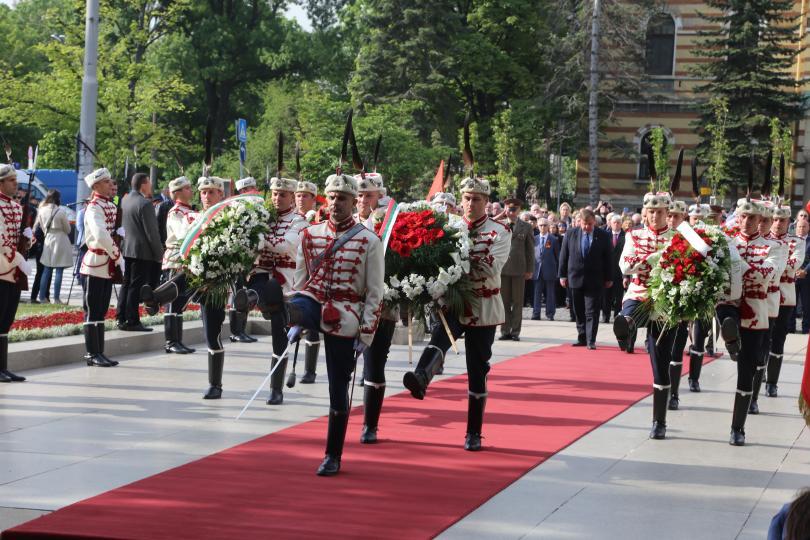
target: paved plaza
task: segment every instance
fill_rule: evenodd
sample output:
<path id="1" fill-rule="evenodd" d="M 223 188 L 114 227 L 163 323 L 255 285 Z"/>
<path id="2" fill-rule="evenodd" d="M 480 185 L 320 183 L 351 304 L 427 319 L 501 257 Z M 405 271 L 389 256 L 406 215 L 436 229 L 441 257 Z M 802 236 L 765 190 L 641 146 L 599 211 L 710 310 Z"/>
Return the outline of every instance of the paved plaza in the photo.
<path id="1" fill-rule="evenodd" d="M 725 357 L 706 365 L 701 376 L 702 393 L 690 393 L 685 382 L 681 386 L 681 411 L 669 412 L 667 441 L 650 441 L 651 398 L 646 398 L 538 466 L 443 533 L 441 538 L 765 538 L 771 516 L 801 488 L 810 485 L 810 438 L 796 407 L 807 336 L 789 335 L 778 399 L 760 397 L 761 415 L 748 417 L 746 447 L 738 448 L 727 445 L 736 372 L 734 364 Z M 207 385 L 204 345 L 195 344 L 199 352 L 186 356 L 165 355 L 161 352 L 118 357 L 122 365 L 113 369 L 94 369 L 78 364 L 24 372 L 30 382 L 0 386 L 0 528 L 5 529 L 61 507 L 272 432 L 325 414 L 328 407 L 325 367 L 321 355 L 317 384 L 286 389 L 284 406 L 266 406 L 264 393 L 238 422 L 234 418 L 265 375 L 269 362 L 269 336 L 261 336 L 259 344 L 227 344 L 223 400 L 207 401 L 200 399 Z M 521 342 L 495 342 L 493 363 L 543 348 L 572 342 L 577 334 L 571 322 L 525 321 Z M 407 347 L 394 345 L 388 367 L 389 395 L 402 391 L 402 374 L 409 369 Z M 444 377 L 463 373 L 464 359 L 450 351 Z M 601 325 L 599 345 L 615 347 L 609 325 Z M 571 349 L 571 354 L 600 354 L 600 350 Z M 355 390 L 354 405 L 362 403 L 362 392 Z M 379 432 L 385 436 L 385 408 Z M 314 474 L 316 464 L 301 474 Z M 459 433 L 459 452 L 464 439 Z"/>

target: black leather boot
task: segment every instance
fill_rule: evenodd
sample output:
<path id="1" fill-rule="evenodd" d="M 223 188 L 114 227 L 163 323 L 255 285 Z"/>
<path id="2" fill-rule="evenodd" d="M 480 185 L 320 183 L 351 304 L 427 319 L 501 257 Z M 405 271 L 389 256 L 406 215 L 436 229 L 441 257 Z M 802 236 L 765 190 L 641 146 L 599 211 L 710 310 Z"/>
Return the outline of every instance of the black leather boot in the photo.
<path id="1" fill-rule="evenodd" d="M 342 452 L 344 444 L 348 421 L 348 411 L 337 411 L 330 408 L 328 420 L 328 428 L 326 450 L 325 458 L 319 467 L 316 474 L 320 476 L 333 476 L 339 473 L 341 462 Z"/>
<path id="2" fill-rule="evenodd" d="M 749 405 L 748 413 L 755 415 L 759 414 L 758 399 L 762 383 L 763 376 L 765 372 L 765 366 L 757 366 L 753 381 L 753 394 L 751 397 L 751 401 Z"/>
<path id="3" fill-rule="evenodd" d="M 258 341 L 250 336 L 245 333 L 246 320 L 246 314 L 241 313 L 234 309 L 230 309 L 229 312 L 230 342 L 251 343 Z"/>
<path id="4" fill-rule="evenodd" d="M 691 392 L 700 392 L 699 378 L 702 368 L 704 353 L 690 349 L 689 387 Z"/>
<path id="5" fill-rule="evenodd" d="M 222 379 L 224 367 L 224 351 L 213 352 L 209 350 L 208 355 L 208 375 L 210 387 L 209 388 L 203 397 L 203 399 L 220 399 L 222 394 Z"/>
<path id="6" fill-rule="evenodd" d="M 283 403 L 283 387 L 285 380 L 285 376 L 288 360 L 286 356 L 280 360 L 281 364 L 275 371 L 271 377 L 270 382 L 270 396 L 266 403 L 269 405 L 279 405 Z M 271 361 L 271 368 L 272 370 L 279 361 L 279 360 L 274 354 Z"/>
<path id="7" fill-rule="evenodd" d="M 652 429 L 650 433 L 650 438 L 658 440 L 666 439 L 666 418 L 668 402 L 669 388 L 654 388 L 653 397 L 653 422 Z"/>
<path id="8" fill-rule="evenodd" d="M 259 297 L 255 290 L 246 288 L 238 289 L 234 295 L 233 307 L 237 311 L 246 314 L 256 307 Z"/>
<path id="9" fill-rule="evenodd" d="M 613 328 L 614 334 L 617 340 L 620 350 L 627 351 L 629 341 L 632 331 L 632 319 L 623 315 L 619 315 L 614 319 Z"/>
<path id="10" fill-rule="evenodd" d="M 732 360 L 737 362 L 737 356 L 740 350 L 740 342 L 739 329 L 738 325 L 734 319 L 730 317 L 726 317 L 722 322 L 720 332 L 726 344 L 726 348 Z"/>
<path id="11" fill-rule="evenodd" d="M 679 410 L 679 394 L 678 394 L 680 382 L 682 374 L 682 362 L 674 362 L 670 362 L 670 372 L 671 388 L 668 406 L 668 410 Z"/>
<path id="12" fill-rule="evenodd" d="M 486 394 L 480 395 L 474 395 L 468 392 L 468 408 L 467 427 L 465 439 L 464 449 L 468 451 L 481 451 L 481 437 L 483 418 L 487 398 Z"/>
<path id="13" fill-rule="evenodd" d="M 26 380 L 25 377 L 17 375 L 8 370 L 8 336 L 3 334 L 0 338 L 0 383 L 5 382 L 22 382 Z"/>
<path id="14" fill-rule="evenodd" d="M 180 271 L 169 280 L 163 283 L 154 289 L 148 284 L 142 286 L 140 292 L 140 298 L 145 307 L 148 314 L 153 315 L 158 313 L 161 305 L 170 303 L 176 299 L 180 294 L 180 290 L 177 282 L 184 275 Z"/>
<path id="15" fill-rule="evenodd" d="M 731 431 L 729 445 L 742 446 L 745 444 L 745 433 L 744 428 L 751 399 L 751 394 L 743 395 L 738 390 L 735 394 Z"/>
<path id="16" fill-rule="evenodd" d="M 175 314 L 175 337 L 177 345 L 185 351 L 179 354 L 190 354 L 196 352 L 196 349 L 188 347 L 182 343 L 183 335 L 183 318 L 182 314 Z"/>
<path id="17" fill-rule="evenodd" d="M 406 372 L 403 378 L 403 384 L 411 393 L 414 398 L 422 400 L 425 396 L 427 388 L 432 379 L 443 365 L 444 359 L 443 351 L 434 345 L 428 345 L 424 350 L 415 370 L 412 372 Z"/>
<path id="18" fill-rule="evenodd" d="M 180 345 L 177 336 L 177 318 L 172 314 L 164 314 L 164 332 L 166 341 L 165 348 L 165 353 L 187 354 L 185 350 Z"/>
<path id="19" fill-rule="evenodd" d="M 285 304 L 284 299 L 283 286 L 275 279 L 271 277 L 265 285 L 259 296 L 257 305 L 263 316 L 266 320 L 270 320 L 273 314 L 280 311 L 285 312 L 290 304 Z M 289 321 L 285 320 L 285 327 Z M 285 315 L 286 319 L 290 318 Z"/>
<path id="20" fill-rule="evenodd" d="M 372 444 L 377 442 L 377 429 L 385 392 L 385 383 L 378 384 L 374 383 L 364 382 L 364 424 L 360 440 L 361 444 Z"/>
<path id="21" fill-rule="evenodd" d="M 777 385 L 781 370 L 783 359 L 783 354 L 770 353 L 770 357 L 767 368 L 766 387 L 766 393 L 768 397 L 778 397 L 778 390 Z"/>
<path id="22" fill-rule="evenodd" d="M 87 323 L 83 325 L 86 349 L 87 353 L 85 357 L 88 366 L 103 367 L 112 367 L 112 364 L 101 354 L 100 343 L 98 335 L 100 327 L 103 327 L 103 322 L 101 323 Z"/>
<path id="23" fill-rule="evenodd" d="M 97 340 L 98 338 L 98 348 L 102 357 L 112 366 L 117 366 L 120 362 L 113 360 L 106 356 L 105 351 L 105 334 L 106 330 L 104 322 L 99 322 L 101 323 L 97 323 L 98 329 Z"/>
<path id="24" fill-rule="evenodd" d="M 320 341 L 311 342 L 305 339 L 305 364 L 304 362 L 305 372 L 300 381 L 303 384 L 311 384 L 315 382 L 316 378 L 316 370 L 318 355 L 319 353 Z"/>

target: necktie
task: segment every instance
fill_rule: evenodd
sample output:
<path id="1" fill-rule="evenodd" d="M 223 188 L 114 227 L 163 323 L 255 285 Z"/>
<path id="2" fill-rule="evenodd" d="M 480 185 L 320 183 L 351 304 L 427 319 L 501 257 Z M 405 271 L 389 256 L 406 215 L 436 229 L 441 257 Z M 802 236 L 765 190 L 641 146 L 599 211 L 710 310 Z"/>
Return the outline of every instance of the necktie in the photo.
<path id="1" fill-rule="evenodd" d="M 614 233 L 613 238 L 613 246 L 614 248 L 617 244 L 618 234 Z"/>
<path id="2" fill-rule="evenodd" d="M 590 246 L 590 234 L 586 233 L 584 237 L 583 236 L 582 247 L 582 256 L 585 257 L 587 256 Z"/>

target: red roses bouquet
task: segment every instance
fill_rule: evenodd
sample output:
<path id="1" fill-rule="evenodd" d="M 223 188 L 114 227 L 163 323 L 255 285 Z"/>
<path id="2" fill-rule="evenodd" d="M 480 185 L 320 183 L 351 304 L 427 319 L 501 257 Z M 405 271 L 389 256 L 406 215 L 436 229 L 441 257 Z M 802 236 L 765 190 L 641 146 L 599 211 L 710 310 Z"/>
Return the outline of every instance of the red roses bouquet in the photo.
<path id="1" fill-rule="evenodd" d="M 384 287 L 384 301 L 389 308 L 404 303 L 411 313 L 418 312 L 440 300 L 453 311 L 461 311 L 468 292 L 467 282 L 461 278 L 469 272 L 469 256 L 471 245 L 466 225 L 460 220 L 455 224 L 451 222 L 446 214 L 435 210 L 424 201 L 410 204 L 400 204 L 393 224 L 388 232 L 388 247 L 385 258 L 386 272 Z"/>
<path id="2" fill-rule="evenodd" d="M 711 319 L 716 303 L 727 290 L 730 280 L 730 257 L 728 243 L 720 228 L 711 226 L 699 229 L 683 228 L 681 232 L 676 232 L 667 245 L 649 260 L 652 266 L 648 290 L 648 301 L 659 318 L 663 318 L 667 326 L 674 326 L 683 321 Z"/>

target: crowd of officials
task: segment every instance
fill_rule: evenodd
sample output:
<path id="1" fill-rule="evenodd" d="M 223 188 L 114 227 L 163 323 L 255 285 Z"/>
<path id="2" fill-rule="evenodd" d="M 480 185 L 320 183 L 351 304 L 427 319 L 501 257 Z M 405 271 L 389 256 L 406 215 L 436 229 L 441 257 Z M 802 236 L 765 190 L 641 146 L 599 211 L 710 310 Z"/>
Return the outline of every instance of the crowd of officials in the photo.
<path id="1" fill-rule="evenodd" d="M 489 215 L 508 224 L 513 232 L 509 259 L 502 272 L 502 296 L 507 316 L 506 323 L 502 325 L 499 339 L 519 341 L 524 308 L 531 308 L 531 320 L 556 320 L 558 308 L 564 310 L 566 320 L 577 323 L 578 337 L 575 345 L 594 349 L 599 323 L 608 323 L 619 313 L 623 296 L 629 282 L 629 276 L 623 276 L 619 266 L 619 259 L 624 247 L 626 232 L 643 227 L 642 214 L 630 209 L 614 210 L 609 202 L 602 201 L 596 207 L 588 206 L 575 211 L 568 203 L 561 204 L 557 212 L 535 203 L 528 207 L 520 200 L 508 199 L 488 204 Z M 803 308 L 810 305 L 810 242 L 796 280 L 797 306 L 789 326 L 789 332 L 807 334 L 810 329 L 810 317 L 802 317 Z M 810 232 L 810 219 L 806 210 L 800 210 L 789 231 L 805 240 Z"/>

